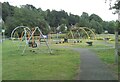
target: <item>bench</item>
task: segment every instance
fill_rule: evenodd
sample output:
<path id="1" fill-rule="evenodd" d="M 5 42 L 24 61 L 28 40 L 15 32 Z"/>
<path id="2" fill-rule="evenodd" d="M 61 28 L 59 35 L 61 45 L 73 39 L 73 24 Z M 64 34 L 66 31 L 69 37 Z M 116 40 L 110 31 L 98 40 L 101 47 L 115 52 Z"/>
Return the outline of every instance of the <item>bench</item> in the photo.
<path id="1" fill-rule="evenodd" d="M 93 42 L 89 41 L 90 42 L 86 42 L 89 46 L 93 46 L 92 45 Z"/>

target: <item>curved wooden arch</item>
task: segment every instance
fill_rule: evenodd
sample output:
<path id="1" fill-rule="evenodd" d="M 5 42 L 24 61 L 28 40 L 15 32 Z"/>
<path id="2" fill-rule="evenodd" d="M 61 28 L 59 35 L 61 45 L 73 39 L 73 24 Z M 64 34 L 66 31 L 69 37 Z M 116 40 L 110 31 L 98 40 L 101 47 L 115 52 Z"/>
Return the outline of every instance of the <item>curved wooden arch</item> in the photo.
<path id="1" fill-rule="evenodd" d="M 75 31 L 78 30 L 82 30 L 84 32 L 85 32 L 85 33 L 87 36 L 89 40 L 90 35 L 89 37 L 89 34 L 87 32 L 87 30 L 86 32 L 85 29 L 81 27 L 75 27 L 75 28 L 70 30 L 70 32 L 72 36 L 73 39 L 75 39 L 75 37 L 73 33 L 74 29 Z"/>
<path id="2" fill-rule="evenodd" d="M 87 32 L 88 31 L 85 31 L 85 29 L 81 27 L 79 27 L 79 31 L 80 29 L 83 30 L 85 32 L 88 38 L 88 40 L 90 36 L 89 35 Z"/>
<path id="3" fill-rule="evenodd" d="M 94 39 L 96 39 L 96 36 L 92 29 L 90 29 L 87 27 L 82 27 L 86 29 L 87 29 L 94 35 Z"/>

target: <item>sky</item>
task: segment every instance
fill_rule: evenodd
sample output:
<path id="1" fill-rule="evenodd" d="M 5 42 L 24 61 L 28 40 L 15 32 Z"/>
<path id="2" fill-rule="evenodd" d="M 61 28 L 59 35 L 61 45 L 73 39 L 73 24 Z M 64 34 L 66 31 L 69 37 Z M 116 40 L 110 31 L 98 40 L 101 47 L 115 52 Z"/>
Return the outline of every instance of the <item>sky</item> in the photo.
<path id="1" fill-rule="evenodd" d="M 9 5 L 18 6 L 28 4 L 30 4 L 36 7 L 37 8 L 41 8 L 42 10 L 46 10 L 48 9 L 53 10 L 53 9 L 58 11 L 63 10 L 64 10 L 69 13 L 76 14 L 74 15 L 79 15 L 79 16 L 83 13 L 81 12 L 86 12 L 90 15 L 94 13 L 95 14 L 96 14 L 101 17 L 104 21 L 109 21 L 116 20 L 118 19 L 118 15 L 117 14 L 115 15 L 111 13 L 115 11 L 113 10 L 109 10 L 109 0 L 108 0 L 106 4 L 105 1 L 106 0 L 1 0 L 1 2 L 8 2 L 11 4 Z M 112 3 L 113 4 L 115 0 L 113 0 Z"/>

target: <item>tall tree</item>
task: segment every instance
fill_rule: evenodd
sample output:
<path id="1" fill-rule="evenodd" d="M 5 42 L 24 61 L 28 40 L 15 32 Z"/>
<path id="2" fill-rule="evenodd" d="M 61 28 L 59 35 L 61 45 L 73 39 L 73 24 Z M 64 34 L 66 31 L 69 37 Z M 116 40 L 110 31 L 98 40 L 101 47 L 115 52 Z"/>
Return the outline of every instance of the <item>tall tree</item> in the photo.
<path id="1" fill-rule="evenodd" d="M 79 25 L 82 27 L 89 27 L 90 25 L 89 21 L 89 17 L 88 13 L 84 12 L 83 12 L 79 20 Z"/>
<path id="2" fill-rule="evenodd" d="M 115 29 L 115 62 L 117 65 L 118 59 L 118 40 L 119 36 L 118 38 L 118 33 L 120 30 L 120 26 L 119 28 L 120 22 L 120 0 L 116 0 L 115 4 L 112 6 L 111 3 L 112 0 L 110 0 L 110 9 L 115 9 L 115 10 L 114 14 L 118 14 L 118 25 Z M 108 0 L 106 0 L 106 1 L 107 1 Z"/>
<path id="3" fill-rule="evenodd" d="M 96 33 L 101 34 L 103 31 L 102 25 L 98 22 L 92 19 L 90 22 L 90 27 L 95 30 Z"/>
<path id="4" fill-rule="evenodd" d="M 98 15 L 94 14 L 91 14 L 89 18 L 90 22 L 92 20 L 94 20 L 100 23 L 101 22 L 103 22 L 102 17 L 101 19 Z"/>
<path id="5" fill-rule="evenodd" d="M 5 21 L 8 15 L 9 16 L 13 16 L 14 12 L 14 7 L 9 4 L 8 2 L 4 2 L 3 4 L 2 2 L 2 17 L 3 21 Z"/>

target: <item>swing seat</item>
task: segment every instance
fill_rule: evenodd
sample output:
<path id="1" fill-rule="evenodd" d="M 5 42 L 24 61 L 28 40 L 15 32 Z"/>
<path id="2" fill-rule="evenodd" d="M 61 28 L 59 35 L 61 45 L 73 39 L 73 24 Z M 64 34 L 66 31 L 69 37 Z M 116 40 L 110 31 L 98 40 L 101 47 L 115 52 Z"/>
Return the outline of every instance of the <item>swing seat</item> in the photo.
<path id="1" fill-rule="evenodd" d="M 89 46 L 93 46 L 92 45 L 93 42 L 89 41 L 90 42 L 86 42 Z"/>
<path id="2" fill-rule="evenodd" d="M 32 47 L 32 42 L 28 42 L 29 47 Z"/>
<path id="3" fill-rule="evenodd" d="M 37 43 L 33 42 L 35 43 L 29 42 L 28 41 L 29 47 L 36 48 L 37 47 Z"/>
<path id="4" fill-rule="evenodd" d="M 37 43 L 34 42 L 32 45 L 32 48 L 36 48 L 37 47 Z"/>

